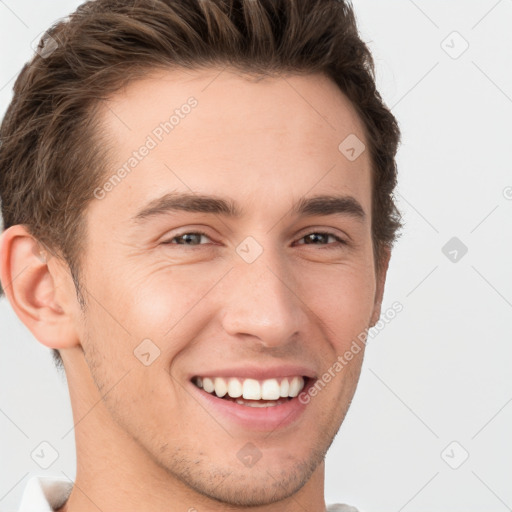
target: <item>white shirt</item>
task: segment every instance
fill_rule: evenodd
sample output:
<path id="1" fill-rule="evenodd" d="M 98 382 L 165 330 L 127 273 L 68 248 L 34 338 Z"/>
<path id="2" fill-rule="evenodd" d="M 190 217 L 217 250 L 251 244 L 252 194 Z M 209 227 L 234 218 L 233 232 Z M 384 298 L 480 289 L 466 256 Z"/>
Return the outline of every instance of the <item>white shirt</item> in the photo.
<path id="1" fill-rule="evenodd" d="M 62 507 L 68 498 L 73 486 L 73 482 L 63 478 L 55 477 L 32 477 L 27 483 L 23 493 L 19 512 L 53 512 Z"/>
<path id="2" fill-rule="evenodd" d="M 27 483 L 24 490 L 20 507 L 18 512 L 53 512 L 62 507 L 67 500 L 71 492 L 74 483 L 64 478 L 54 477 L 32 477 Z M 327 512 L 359 512 L 356 508 L 340 504 L 334 504 L 327 507 Z"/>

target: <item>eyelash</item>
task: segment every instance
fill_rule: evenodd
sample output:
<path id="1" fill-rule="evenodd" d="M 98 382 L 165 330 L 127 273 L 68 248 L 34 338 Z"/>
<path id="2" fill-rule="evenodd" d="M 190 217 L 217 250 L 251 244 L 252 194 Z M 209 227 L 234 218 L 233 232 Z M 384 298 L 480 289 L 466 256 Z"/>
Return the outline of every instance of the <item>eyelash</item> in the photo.
<path id="1" fill-rule="evenodd" d="M 333 233 L 326 231 L 313 231 L 302 236 L 299 240 L 301 240 L 306 237 L 312 234 L 328 236 L 332 236 L 336 239 L 336 243 L 326 244 L 307 244 L 303 243 L 298 245 L 323 245 L 327 249 L 332 249 L 339 248 L 340 245 L 347 245 L 347 242 L 338 236 Z M 207 234 L 201 231 L 193 231 L 191 232 L 186 232 L 176 235 L 172 238 L 166 241 L 162 242 L 162 244 L 167 245 L 180 245 L 186 247 L 195 247 L 205 244 L 192 245 L 172 243 L 173 240 L 183 237 L 186 235 L 201 235 L 210 238 Z"/>

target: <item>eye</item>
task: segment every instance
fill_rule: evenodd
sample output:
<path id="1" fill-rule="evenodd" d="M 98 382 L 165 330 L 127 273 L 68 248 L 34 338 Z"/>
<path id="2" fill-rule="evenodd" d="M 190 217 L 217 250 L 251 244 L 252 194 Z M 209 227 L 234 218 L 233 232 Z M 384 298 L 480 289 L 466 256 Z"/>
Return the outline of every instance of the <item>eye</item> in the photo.
<path id="1" fill-rule="evenodd" d="M 201 245 L 205 245 L 200 243 L 202 237 L 210 239 L 205 233 L 201 232 L 189 232 L 181 234 L 161 243 L 165 244 L 182 245 L 190 246 Z"/>
<path id="2" fill-rule="evenodd" d="M 346 245 L 346 243 L 343 239 L 332 233 L 326 232 L 321 232 L 317 231 L 308 234 L 304 236 L 300 239 L 306 241 L 303 243 L 299 243 L 299 245 L 327 245 L 331 248 L 339 247 L 341 245 Z M 328 243 L 329 238 L 336 240 L 334 243 Z"/>
<path id="3" fill-rule="evenodd" d="M 327 248 L 335 248 L 341 245 L 346 245 L 346 242 L 338 236 L 332 233 L 327 232 L 315 231 L 303 236 L 300 240 L 304 240 L 304 242 L 298 245 L 327 245 Z M 204 232 L 197 231 L 199 232 L 188 232 L 177 235 L 166 241 L 162 242 L 163 244 L 172 245 L 182 245 L 189 246 L 206 245 L 200 241 L 205 239 L 212 240 Z M 329 243 L 329 239 L 334 239 L 334 242 Z"/>

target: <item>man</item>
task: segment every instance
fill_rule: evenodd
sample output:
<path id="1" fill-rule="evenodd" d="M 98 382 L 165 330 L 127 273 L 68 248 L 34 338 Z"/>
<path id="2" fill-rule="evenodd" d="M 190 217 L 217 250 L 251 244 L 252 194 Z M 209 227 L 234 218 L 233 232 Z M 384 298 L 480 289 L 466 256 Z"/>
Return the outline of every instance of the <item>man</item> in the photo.
<path id="1" fill-rule="evenodd" d="M 65 370 L 72 402 L 78 469 L 74 484 L 42 479 L 30 483 L 22 507 L 65 512 L 106 511 L 324 511 L 324 458 L 345 416 L 355 391 L 363 359 L 365 333 L 379 318 L 390 251 L 400 223 L 392 195 L 396 180 L 395 154 L 399 140 L 399 127 L 375 89 L 371 55 L 358 35 L 352 8 L 339 0 L 297 2 L 292 0 L 98 0 L 88 2 L 46 34 L 33 61 L 26 66 L 15 84 L 15 95 L 1 127 L 0 187 L 4 225 L 1 248 L 1 282 L 12 308 L 41 344 L 50 348 Z M 335 504 L 327 510 L 353 510 Z"/>

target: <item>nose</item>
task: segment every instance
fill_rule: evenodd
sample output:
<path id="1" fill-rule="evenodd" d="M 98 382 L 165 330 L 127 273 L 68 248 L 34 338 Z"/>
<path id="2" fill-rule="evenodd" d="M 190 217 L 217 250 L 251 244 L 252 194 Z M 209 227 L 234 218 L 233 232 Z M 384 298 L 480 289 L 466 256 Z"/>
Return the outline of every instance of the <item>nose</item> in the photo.
<path id="1" fill-rule="evenodd" d="M 223 329 L 230 335 L 237 337 L 250 337 L 258 343 L 266 347 L 282 347 L 291 342 L 305 330 L 307 318 L 306 307 L 298 295 L 293 275 L 283 262 L 279 261 L 279 257 L 272 257 L 267 250 L 253 263 L 238 261 L 223 288 L 223 296 L 224 308 L 222 319 Z"/>

